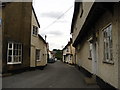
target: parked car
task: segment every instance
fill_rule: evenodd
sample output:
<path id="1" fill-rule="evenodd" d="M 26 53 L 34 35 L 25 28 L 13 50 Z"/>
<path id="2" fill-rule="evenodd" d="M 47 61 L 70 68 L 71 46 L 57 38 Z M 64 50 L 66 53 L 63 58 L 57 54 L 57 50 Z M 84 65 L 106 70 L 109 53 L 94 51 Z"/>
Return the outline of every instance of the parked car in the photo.
<path id="1" fill-rule="evenodd" d="M 48 61 L 48 63 L 54 63 L 56 61 L 54 59 L 50 58 Z"/>

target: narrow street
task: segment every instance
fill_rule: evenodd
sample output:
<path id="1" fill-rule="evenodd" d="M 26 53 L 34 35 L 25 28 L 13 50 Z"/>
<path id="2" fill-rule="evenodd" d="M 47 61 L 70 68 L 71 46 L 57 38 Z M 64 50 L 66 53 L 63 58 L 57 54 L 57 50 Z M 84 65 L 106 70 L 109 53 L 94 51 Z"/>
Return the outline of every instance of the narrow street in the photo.
<path id="1" fill-rule="evenodd" d="M 57 62 L 49 64 L 49 62 L 46 68 L 45 66 L 44 70 L 38 70 L 25 72 L 18 74 L 12 76 L 6 77 L 3 78 L 3 88 L 99 88 L 99 86 L 95 85 L 87 85 L 84 80 L 84 78 L 85 76 L 78 70 L 73 66 L 66 64 L 62 63 L 61 61 L 57 61 Z"/>

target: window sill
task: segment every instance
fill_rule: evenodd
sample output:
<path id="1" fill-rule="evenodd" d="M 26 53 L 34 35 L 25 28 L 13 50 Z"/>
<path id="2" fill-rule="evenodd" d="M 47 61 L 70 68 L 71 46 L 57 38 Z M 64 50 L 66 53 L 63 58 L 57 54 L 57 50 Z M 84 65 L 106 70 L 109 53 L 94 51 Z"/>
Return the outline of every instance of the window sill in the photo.
<path id="1" fill-rule="evenodd" d="M 87 58 L 90 60 L 92 60 L 92 58 L 90 57 Z"/>
<path id="2" fill-rule="evenodd" d="M 37 60 L 35 61 L 40 62 L 42 60 Z"/>
<path id="3" fill-rule="evenodd" d="M 108 64 L 114 65 L 114 62 L 112 61 L 103 61 L 103 63 Z"/>
<path id="4" fill-rule="evenodd" d="M 17 64 L 23 64 L 20 62 L 17 62 L 13 63 L 7 63 L 8 65 Z"/>

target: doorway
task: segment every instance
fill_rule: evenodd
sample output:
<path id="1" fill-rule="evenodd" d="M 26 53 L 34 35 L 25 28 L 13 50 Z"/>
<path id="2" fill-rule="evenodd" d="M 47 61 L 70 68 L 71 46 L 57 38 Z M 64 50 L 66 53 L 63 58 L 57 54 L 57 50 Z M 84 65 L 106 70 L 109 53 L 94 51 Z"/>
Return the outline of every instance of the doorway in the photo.
<path id="1" fill-rule="evenodd" d="M 98 46 L 96 41 L 93 41 L 92 44 L 92 72 L 95 76 L 97 73 L 97 68 L 98 64 L 97 66 L 98 59 L 97 57 L 98 55 Z"/>

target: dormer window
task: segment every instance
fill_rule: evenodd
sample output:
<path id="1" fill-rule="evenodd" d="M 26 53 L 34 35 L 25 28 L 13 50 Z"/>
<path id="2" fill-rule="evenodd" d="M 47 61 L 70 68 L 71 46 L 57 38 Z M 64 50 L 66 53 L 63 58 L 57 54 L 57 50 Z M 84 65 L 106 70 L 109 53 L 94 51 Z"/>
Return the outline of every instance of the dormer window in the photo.
<path id="1" fill-rule="evenodd" d="M 38 27 L 34 26 L 33 27 L 33 35 L 37 35 L 36 36 L 38 35 Z"/>

